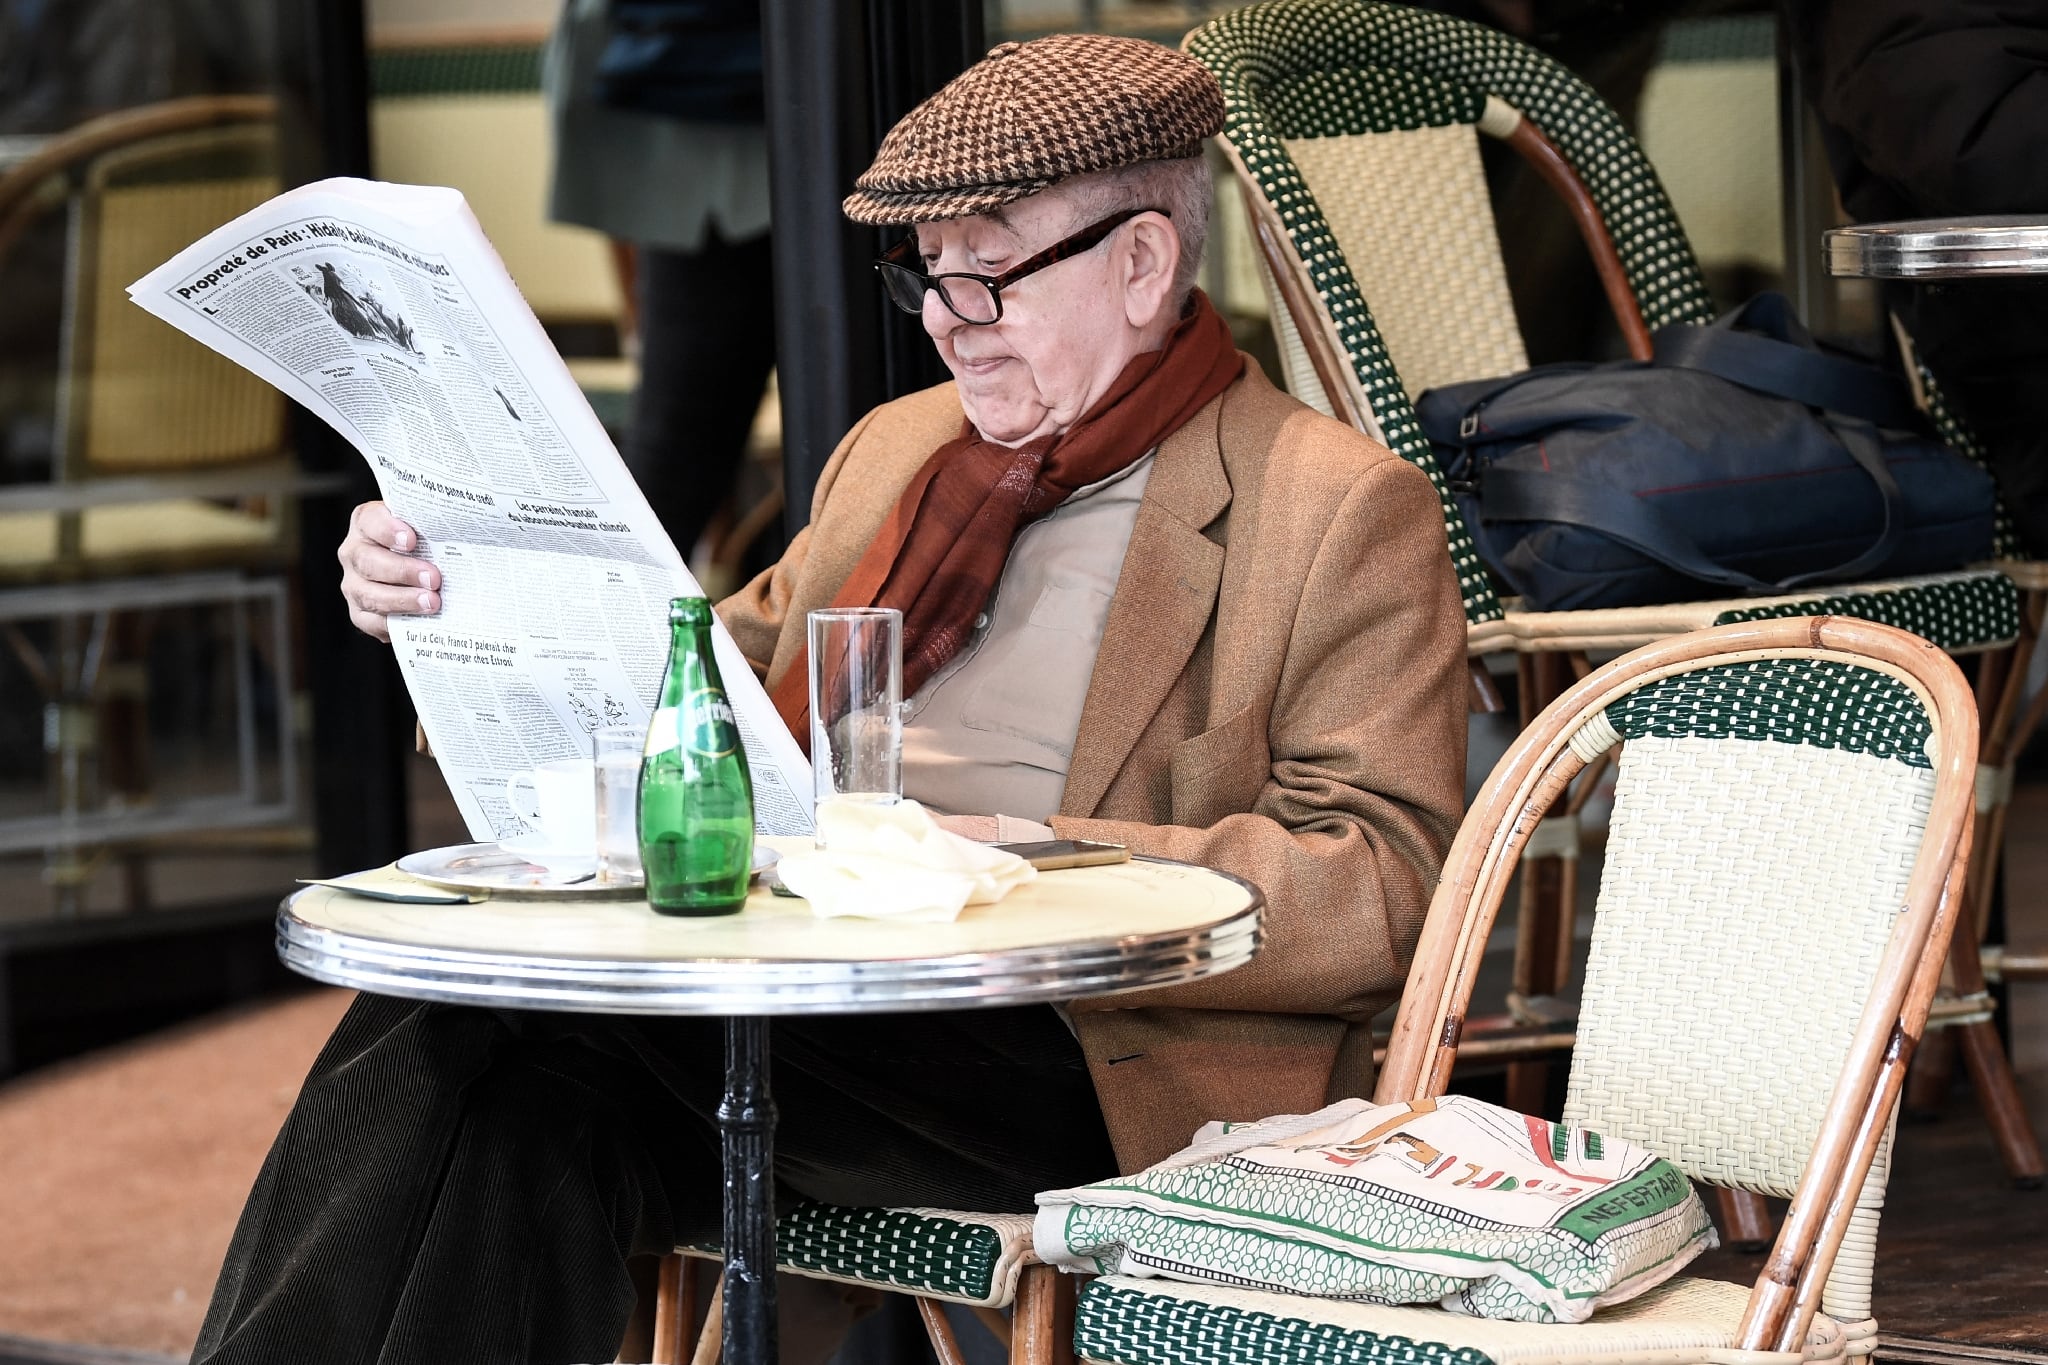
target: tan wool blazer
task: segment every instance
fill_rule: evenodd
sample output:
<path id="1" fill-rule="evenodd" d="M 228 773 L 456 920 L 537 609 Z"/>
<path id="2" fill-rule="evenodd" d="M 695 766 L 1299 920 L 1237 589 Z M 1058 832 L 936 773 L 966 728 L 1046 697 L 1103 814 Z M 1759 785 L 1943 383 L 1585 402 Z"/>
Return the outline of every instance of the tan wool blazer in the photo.
<path id="1" fill-rule="evenodd" d="M 1258 885 L 1267 897 L 1265 945 L 1252 964 L 1207 982 L 1074 1003 L 1073 1018 L 1121 1166 L 1134 1171 L 1184 1146 L 1200 1123 L 1306 1111 L 1339 1097 L 1371 1094 L 1370 1018 L 1396 998 L 1462 804 L 1467 705 L 1463 614 L 1435 493 L 1424 474 L 1373 441 L 1278 392 L 1249 359 L 1244 376 L 1161 443 L 1117 584 L 1083 710 L 1056 831 L 1229 871 Z M 845 437 L 821 475 L 809 525 L 779 562 L 717 609 L 771 688 L 801 647 L 806 611 L 829 604 L 915 472 L 964 420 L 950 383 L 875 408 Z"/>

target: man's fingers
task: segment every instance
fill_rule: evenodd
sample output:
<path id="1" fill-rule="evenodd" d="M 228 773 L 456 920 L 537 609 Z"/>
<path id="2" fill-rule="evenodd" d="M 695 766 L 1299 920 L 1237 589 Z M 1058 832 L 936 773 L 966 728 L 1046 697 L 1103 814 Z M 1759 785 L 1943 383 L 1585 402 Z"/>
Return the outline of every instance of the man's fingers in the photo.
<path id="1" fill-rule="evenodd" d="M 345 577 L 343 583 L 343 593 L 353 611 L 380 615 L 416 615 L 433 614 L 440 609 L 440 594 L 413 588 L 375 584 Z"/>
<path id="2" fill-rule="evenodd" d="M 434 565 L 409 553 L 418 546 L 418 536 L 380 501 L 358 505 L 351 513 L 350 530 L 336 553 L 343 570 L 341 588 L 353 626 L 374 638 L 389 642 L 389 615 L 430 615 L 440 610 L 441 573 Z"/>
<path id="3" fill-rule="evenodd" d="M 434 565 L 425 560 L 379 548 L 362 540 L 353 538 L 342 547 L 339 557 L 345 569 L 345 583 L 352 578 L 371 584 L 405 588 L 415 592 L 439 593 L 441 585 L 440 572 Z"/>
<path id="4" fill-rule="evenodd" d="M 358 505 L 351 514 L 351 538 L 363 540 L 372 545 L 387 548 L 402 553 L 408 553 L 417 548 L 418 538 L 412 528 L 391 512 L 381 500 Z"/>

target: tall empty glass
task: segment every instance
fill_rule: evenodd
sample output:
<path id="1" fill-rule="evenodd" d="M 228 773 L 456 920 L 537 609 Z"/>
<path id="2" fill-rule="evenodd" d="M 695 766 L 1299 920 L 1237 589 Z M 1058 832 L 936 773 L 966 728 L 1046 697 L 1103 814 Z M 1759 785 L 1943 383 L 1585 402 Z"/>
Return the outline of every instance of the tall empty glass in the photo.
<path id="1" fill-rule="evenodd" d="M 615 725 L 598 728 L 592 735 L 595 768 L 597 879 L 600 884 L 635 885 L 642 883 L 637 816 L 639 776 L 647 732 L 643 726 Z"/>
<path id="2" fill-rule="evenodd" d="M 811 747 L 817 803 L 821 806 L 834 799 L 891 804 L 901 799 L 902 619 L 900 611 L 888 608 L 834 608 L 813 611 L 808 614 Z"/>

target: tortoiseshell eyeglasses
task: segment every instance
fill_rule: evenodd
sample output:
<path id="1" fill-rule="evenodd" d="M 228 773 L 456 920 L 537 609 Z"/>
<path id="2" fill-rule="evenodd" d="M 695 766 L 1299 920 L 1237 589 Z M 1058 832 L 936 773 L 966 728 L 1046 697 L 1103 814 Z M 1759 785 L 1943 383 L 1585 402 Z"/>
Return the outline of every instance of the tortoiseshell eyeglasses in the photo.
<path id="1" fill-rule="evenodd" d="M 1134 208 L 1109 216 L 1049 246 L 996 277 L 962 272 L 927 274 L 919 265 L 917 240 L 914 233 L 874 262 L 890 300 L 907 313 L 921 314 L 926 292 L 936 289 L 944 305 L 960 320 L 975 325 L 995 324 L 1002 316 L 1002 290 L 1045 268 L 1096 247 L 1123 224 L 1144 213 L 1153 212 L 1169 217 L 1167 210 Z"/>

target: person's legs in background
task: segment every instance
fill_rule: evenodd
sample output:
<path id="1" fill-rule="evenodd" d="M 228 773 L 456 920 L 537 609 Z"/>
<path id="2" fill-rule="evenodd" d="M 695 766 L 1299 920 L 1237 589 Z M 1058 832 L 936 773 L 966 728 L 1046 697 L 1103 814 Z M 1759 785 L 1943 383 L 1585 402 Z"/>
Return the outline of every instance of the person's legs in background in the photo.
<path id="1" fill-rule="evenodd" d="M 769 234 L 727 243 L 713 227 L 700 250 L 688 252 L 643 245 L 638 252 L 640 375 L 624 452 L 625 461 L 685 559 L 733 489 L 752 423 L 775 359 L 773 291 Z"/>

